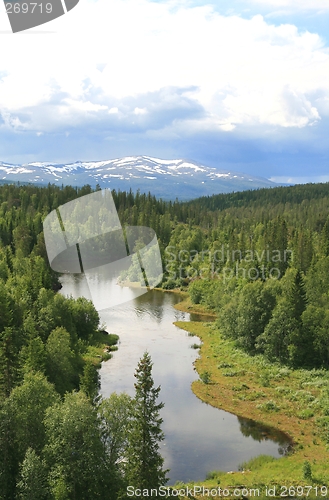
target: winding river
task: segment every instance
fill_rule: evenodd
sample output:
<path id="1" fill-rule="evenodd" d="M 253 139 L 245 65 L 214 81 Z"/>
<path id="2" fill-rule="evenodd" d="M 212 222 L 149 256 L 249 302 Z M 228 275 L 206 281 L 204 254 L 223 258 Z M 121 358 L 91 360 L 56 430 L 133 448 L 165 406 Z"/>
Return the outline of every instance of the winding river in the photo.
<path id="1" fill-rule="evenodd" d="M 150 354 L 153 362 L 153 377 L 156 385 L 161 385 L 160 400 L 166 404 L 162 412 L 165 440 L 161 447 L 162 454 L 165 460 L 165 467 L 170 469 L 170 485 L 178 481 L 202 481 L 210 470 L 236 471 L 241 463 L 260 454 L 267 454 L 278 458 L 288 444 L 286 436 L 278 431 L 261 426 L 252 421 L 244 419 L 205 404 L 194 395 L 191 389 L 191 383 L 199 377 L 193 367 L 193 363 L 199 352 L 190 346 L 199 340 L 195 337 L 189 337 L 186 332 L 173 325 L 173 321 L 200 321 L 206 318 L 178 311 L 173 307 L 180 299 L 178 295 L 154 290 L 139 296 L 137 290 L 117 286 L 115 280 L 108 281 L 100 276 L 94 276 L 94 289 L 99 290 L 93 297 L 95 306 L 104 299 L 104 293 L 115 293 L 122 303 L 114 308 L 100 311 L 101 321 L 108 332 L 118 334 L 120 338 L 118 351 L 114 352 L 113 358 L 101 365 L 101 393 L 105 398 L 115 391 L 134 395 L 134 371 L 140 358 L 146 349 Z M 84 278 L 78 275 L 64 275 L 61 279 L 63 287 L 60 293 L 74 297 L 89 296 Z"/>

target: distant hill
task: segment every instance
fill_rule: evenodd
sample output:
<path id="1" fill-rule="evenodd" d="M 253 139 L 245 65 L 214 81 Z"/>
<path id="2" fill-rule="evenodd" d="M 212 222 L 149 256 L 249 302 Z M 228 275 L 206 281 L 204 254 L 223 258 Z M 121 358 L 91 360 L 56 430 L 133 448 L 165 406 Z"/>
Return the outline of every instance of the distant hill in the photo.
<path id="1" fill-rule="evenodd" d="M 307 201 L 316 200 L 329 197 L 329 182 L 325 183 L 313 183 L 293 185 L 291 186 L 286 185 L 278 186 L 270 190 L 266 189 L 259 189 L 255 191 L 234 192 L 225 194 L 220 194 L 208 196 L 203 196 L 189 201 L 185 204 L 192 206 L 198 210 L 208 210 L 212 211 L 223 210 L 233 207 L 238 208 L 248 207 L 269 206 L 293 204 L 300 204 Z"/>
<path id="2" fill-rule="evenodd" d="M 265 178 L 257 177 L 247 174 L 213 168 L 191 161 L 181 159 L 171 160 L 165 160 L 144 156 L 135 156 L 110 160 L 85 162 L 79 161 L 73 163 L 61 164 L 45 162 L 34 162 L 20 165 L 0 162 L 0 182 L 19 182 L 38 184 L 49 184 L 80 186 L 89 184 L 94 188 L 98 183 L 101 188 L 106 188 L 127 191 L 131 188 L 135 193 L 139 188 L 141 192 L 149 192 L 158 197 L 169 199 L 189 200 L 202 196 L 278 186 L 279 185 Z"/>

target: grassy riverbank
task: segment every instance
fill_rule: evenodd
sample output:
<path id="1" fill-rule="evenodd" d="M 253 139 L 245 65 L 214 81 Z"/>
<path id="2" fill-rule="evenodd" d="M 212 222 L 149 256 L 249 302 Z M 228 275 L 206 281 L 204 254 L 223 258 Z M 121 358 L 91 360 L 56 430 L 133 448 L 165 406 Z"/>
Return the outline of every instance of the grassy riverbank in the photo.
<path id="1" fill-rule="evenodd" d="M 92 361 L 93 364 L 99 368 L 102 361 L 106 361 L 112 357 L 111 352 L 118 349 L 117 344 L 119 336 L 115 334 L 109 334 L 104 331 L 97 331 L 90 340 L 83 358 L 86 361 Z"/>
<path id="2" fill-rule="evenodd" d="M 172 290 L 173 292 L 175 291 L 181 295 L 183 300 L 177 304 L 176 303 L 175 308 L 181 311 L 186 312 L 192 313 L 199 314 L 211 317 L 216 318 L 216 314 L 211 309 L 199 304 L 193 304 L 187 292 L 180 292 L 176 290 Z"/>
<path id="3" fill-rule="evenodd" d="M 260 498 L 266 498 L 265 487 L 276 486 L 279 497 L 284 491 L 279 489 L 280 486 L 314 486 L 308 495 L 302 491 L 305 495 L 292 495 L 301 498 L 329 498 L 329 494 L 322 495 L 314 488 L 329 484 L 328 462 L 329 458 L 328 444 L 329 426 L 329 373 L 324 370 L 291 370 L 278 364 L 271 364 L 261 356 L 251 357 L 235 347 L 232 341 L 221 338 L 215 323 L 183 322 L 176 322 L 175 325 L 199 337 L 202 342 L 200 357 L 195 364 L 197 370 L 202 379 L 210 381 L 206 384 L 200 380 L 192 383 L 192 390 L 200 399 L 213 406 L 276 428 L 286 433 L 294 443 L 294 451 L 288 455 L 278 459 L 267 457 L 260 457 L 240 466 L 243 471 L 225 472 L 213 472 L 202 484 L 208 488 L 231 488 L 235 486 L 244 486 L 248 488 L 260 488 L 261 494 Z M 185 301 L 180 303 L 177 308 L 193 312 L 209 314 L 209 312 L 199 307 L 195 309 Z"/>

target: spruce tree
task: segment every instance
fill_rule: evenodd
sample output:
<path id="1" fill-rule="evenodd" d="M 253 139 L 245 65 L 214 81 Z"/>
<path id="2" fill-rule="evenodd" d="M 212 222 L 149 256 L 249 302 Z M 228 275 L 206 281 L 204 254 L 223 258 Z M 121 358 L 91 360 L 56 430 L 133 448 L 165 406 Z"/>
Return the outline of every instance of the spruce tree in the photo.
<path id="1" fill-rule="evenodd" d="M 153 364 L 150 355 L 146 351 L 139 362 L 134 376 L 136 377 L 134 406 L 133 413 L 133 418 L 129 434 L 127 451 L 126 478 L 129 484 L 135 488 L 146 489 L 158 488 L 166 483 L 167 479 L 166 474 L 169 471 L 163 469 L 164 460 L 161 455 L 159 449 L 160 442 L 164 440 L 164 434 L 161 428 L 163 420 L 160 416 L 160 410 L 164 407 L 164 403 L 157 403 L 157 399 L 160 391 L 160 386 L 155 389 L 152 374 L 152 368 Z"/>

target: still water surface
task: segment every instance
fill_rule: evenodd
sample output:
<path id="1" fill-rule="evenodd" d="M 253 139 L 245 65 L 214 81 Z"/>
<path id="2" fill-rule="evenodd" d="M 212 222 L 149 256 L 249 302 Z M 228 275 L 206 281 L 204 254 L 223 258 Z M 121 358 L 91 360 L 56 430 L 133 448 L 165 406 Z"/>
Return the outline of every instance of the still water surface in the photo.
<path id="1" fill-rule="evenodd" d="M 189 337 L 186 332 L 173 325 L 174 321 L 202 320 L 203 318 L 176 310 L 173 305 L 181 299 L 176 295 L 155 290 L 134 298 L 137 292 L 132 289 L 119 287 L 114 280 L 107 281 L 98 275 L 94 280 L 94 289 L 99 290 L 98 297 L 93 294 L 95 306 L 104 301 L 104 294 L 115 293 L 126 302 L 114 308 L 100 311 L 101 320 L 108 332 L 118 334 L 120 338 L 118 351 L 114 352 L 112 359 L 102 364 L 101 373 L 101 393 L 106 398 L 113 392 L 125 392 L 134 396 L 134 372 L 138 362 L 146 349 L 150 353 L 153 363 L 153 377 L 156 385 L 161 385 L 160 400 L 166 403 L 161 415 L 164 420 L 163 427 L 166 437 L 161 449 L 165 462 L 165 467 L 170 469 L 170 485 L 178 481 L 203 480 L 208 472 L 212 470 L 236 471 L 240 463 L 260 454 L 268 454 L 278 458 L 288 443 L 286 437 L 280 432 L 260 426 L 251 420 L 243 419 L 205 404 L 194 395 L 191 389 L 191 383 L 199 377 L 192 366 L 199 352 L 191 348 L 191 344 L 200 342 L 196 337 Z M 61 293 L 75 297 L 90 296 L 83 277 L 76 275 L 64 275 L 61 279 L 63 286 Z"/>

